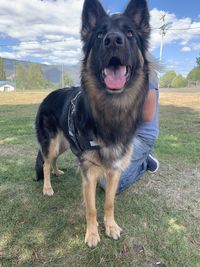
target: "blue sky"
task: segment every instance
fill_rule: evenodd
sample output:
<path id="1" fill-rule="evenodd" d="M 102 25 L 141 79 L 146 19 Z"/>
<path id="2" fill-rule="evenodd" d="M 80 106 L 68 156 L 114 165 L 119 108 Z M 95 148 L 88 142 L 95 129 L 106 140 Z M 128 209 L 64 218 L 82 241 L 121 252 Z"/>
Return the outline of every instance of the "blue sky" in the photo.
<path id="1" fill-rule="evenodd" d="M 171 13 L 175 13 L 179 18 L 184 17 L 188 17 L 188 16 L 194 19 L 197 19 L 199 15 L 200 11 L 200 1 L 196 0 L 192 0 L 188 1 L 184 0 L 180 1 L 181 0 L 164 0 L 166 1 L 160 0 L 148 0 L 148 4 L 150 9 L 156 8 L 160 10 L 163 10 L 167 11 Z M 105 8 L 110 10 L 113 12 L 121 12 L 126 6 L 128 2 L 127 0 L 101 0 L 100 2 L 103 4 Z"/>
<path id="2" fill-rule="evenodd" d="M 183 1 L 177 0 L 169 0 L 165 1 L 157 0 L 148 0 L 149 9 L 151 10 L 155 9 L 175 15 L 178 20 L 186 18 L 190 18 L 192 22 L 198 22 L 198 25 L 195 26 L 199 28 L 198 30 L 199 34 L 195 34 L 195 35 L 191 42 L 194 46 L 194 42 L 197 46 L 198 44 L 198 49 L 193 49 L 188 46 L 184 46 L 181 44 L 184 40 L 171 41 L 170 43 L 164 44 L 163 57 L 164 68 L 165 70 L 171 67 L 175 69 L 176 71 L 186 75 L 191 68 L 196 64 L 196 57 L 200 55 L 200 5 L 200 1 L 196 0 Z M 111 0 L 109 1 L 105 0 L 101 0 L 101 2 L 104 6 L 104 7 L 112 12 L 121 12 L 126 6 L 128 2 L 127 0 L 117 0 L 119 1 Z M 152 53 L 155 58 L 159 58 L 160 50 L 159 46 L 152 51 Z M 185 28 L 180 25 L 180 29 Z M 186 45 L 190 45 L 189 41 Z M 189 50 L 187 51 L 181 51 L 183 50 Z M 195 30 L 190 30 L 193 32 Z M 176 34 L 176 31 L 173 33 Z M 185 49 L 182 48 L 185 47 Z"/>
<path id="3" fill-rule="evenodd" d="M 81 55 L 81 45 L 79 33 L 80 25 L 80 18 L 83 0 L 59 0 L 55 1 L 47 0 L 42 1 L 36 0 L 15 0 L 15 2 L 4 0 L 0 0 L 0 56 L 9 58 L 13 58 L 23 60 L 29 60 L 49 64 L 62 64 L 71 65 L 76 64 L 80 61 Z M 166 22 L 169 28 L 164 39 L 163 62 L 165 70 L 172 69 L 186 76 L 189 71 L 196 65 L 196 57 L 200 55 L 200 0 L 181 1 L 179 0 L 148 0 L 151 17 L 151 23 L 152 31 L 150 51 L 155 58 L 159 58 L 160 38 L 160 31 L 156 30 L 161 26 L 160 18 L 162 14 L 166 13 Z M 113 13 L 123 11 L 128 2 L 127 0 L 100 0 L 105 9 Z"/>

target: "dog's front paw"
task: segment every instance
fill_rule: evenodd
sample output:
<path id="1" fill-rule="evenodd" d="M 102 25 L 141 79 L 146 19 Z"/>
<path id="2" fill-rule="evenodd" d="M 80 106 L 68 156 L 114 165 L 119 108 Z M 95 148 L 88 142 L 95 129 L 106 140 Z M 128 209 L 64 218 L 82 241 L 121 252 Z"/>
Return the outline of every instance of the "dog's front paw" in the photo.
<path id="1" fill-rule="evenodd" d="M 43 195 L 53 196 L 54 192 L 52 188 L 53 187 L 45 188 L 44 186 L 43 191 Z"/>
<path id="2" fill-rule="evenodd" d="M 113 222 L 105 222 L 106 235 L 115 240 L 119 239 L 120 238 L 120 234 L 122 231 L 123 230 L 119 227 L 115 221 L 111 221 Z"/>
<path id="3" fill-rule="evenodd" d="M 85 237 L 85 243 L 90 247 L 96 247 L 99 242 L 100 242 L 100 237 L 98 233 L 98 230 L 92 231 L 91 231 L 88 229 L 87 229 Z"/>

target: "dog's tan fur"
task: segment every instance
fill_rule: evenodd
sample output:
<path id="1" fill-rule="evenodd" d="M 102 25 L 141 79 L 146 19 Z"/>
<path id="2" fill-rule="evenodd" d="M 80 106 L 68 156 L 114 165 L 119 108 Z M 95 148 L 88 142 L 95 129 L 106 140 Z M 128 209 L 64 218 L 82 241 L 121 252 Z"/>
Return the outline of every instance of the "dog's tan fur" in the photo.
<path id="1" fill-rule="evenodd" d="M 52 167 L 53 173 L 57 176 L 59 176 L 64 174 L 65 173 L 60 170 L 59 170 L 56 163 L 58 156 L 65 152 L 69 147 L 69 144 L 67 140 L 64 136 L 62 132 L 59 132 L 54 139 L 52 139 L 50 144 L 49 147 L 48 155 L 45 157 L 44 158 L 44 163 L 43 167 L 44 175 L 44 179 L 43 194 L 45 195 L 52 196 L 54 193 L 53 188 L 52 190 L 50 175 L 51 169 Z"/>
<path id="2" fill-rule="evenodd" d="M 98 181 L 99 177 L 104 177 L 106 181 L 105 207 L 104 224 L 105 224 L 106 234 L 114 239 L 118 239 L 120 236 L 121 229 L 115 221 L 114 216 L 114 201 L 118 183 L 120 176 L 122 170 L 127 166 L 128 166 L 132 151 L 130 146 L 127 152 L 122 159 L 118 162 L 116 166 L 113 166 L 113 169 L 109 169 L 103 165 L 96 151 L 92 151 L 84 153 L 82 159 L 84 168 L 88 171 L 82 171 L 83 185 L 83 194 L 85 203 L 86 213 L 87 228 L 86 232 L 85 241 L 90 247 L 96 246 L 100 239 L 98 232 L 98 225 L 96 211 L 96 188 Z M 57 176 L 63 173 L 57 168 L 56 161 L 59 155 L 66 151 L 68 148 L 68 142 L 61 132 L 51 141 L 48 156 L 44 158 L 44 164 L 43 168 L 44 172 L 44 179 L 43 194 L 45 195 L 52 196 L 54 193 L 53 189 L 51 185 L 50 175 L 51 167 Z"/>
<path id="3" fill-rule="evenodd" d="M 82 137 L 92 138 L 98 145 L 96 149 L 87 146 L 81 150 L 70 135 L 70 125 L 66 122 L 70 113 L 70 107 L 74 91 L 60 89 L 45 99 L 39 110 L 36 120 L 36 132 L 41 147 L 36 160 L 36 168 L 37 180 L 44 176 L 44 182 L 43 193 L 49 196 L 53 195 L 50 177 L 51 167 L 56 175 L 62 175 L 56 164 L 57 157 L 69 147 L 68 138 L 73 152 L 78 155 L 83 182 L 83 193 L 85 202 L 87 227 L 85 241 L 90 247 L 96 246 L 99 241 L 97 215 L 95 202 L 97 185 L 99 177 L 104 177 L 106 181 L 105 194 L 105 208 L 104 222 L 107 235 L 115 240 L 120 237 L 121 228 L 117 224 L 114 217 L 114 200 L 121 173 L 128 165 L 132 152 L 131 143 L 143 114 L 143 106 L 148 89 L 148 81 L 151 65 L 146 55 L 150 31 L 149 22 L 149 14 L 146 0 L 131 0 L 123 14 L 107 15 L 99 1 L 95 0 L 91 1 L 85 0 L 83 5 L 81 36 L 83 43 L 84 58 L 82 62 L 81 75 L 81 87 L 76 89 L 82 94 L 76 110 L 79 115 L 75 114 L 74 123 L 80 122 L 76 130 L 84 135 L 76 141 L 85 147 Z M 106 81 L 106 69 L 114 70 L 119 72 L 119 66 L 126 66 L 126 84 L 118 91 L 113 89 Z M 109 36 L 110 32 L 120 39 L 121 43 L 115 41 L 110 47 L 105 42 L 106 38 L 111 41 Z M 104 33 L 104 39 L 98 38 L 98 32 Z M 127 36 L 127 29 L 131 29 L 132 36 Z M 102 27 L 99 22 L 103 16 Z M 87 143 L 91 142 L 90 138 Z"/>

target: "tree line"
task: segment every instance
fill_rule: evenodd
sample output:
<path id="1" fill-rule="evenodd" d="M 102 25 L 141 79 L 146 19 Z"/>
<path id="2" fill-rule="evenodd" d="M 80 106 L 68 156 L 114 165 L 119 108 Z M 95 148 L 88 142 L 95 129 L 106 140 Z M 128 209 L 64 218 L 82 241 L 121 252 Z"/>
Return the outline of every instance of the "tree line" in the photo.
<path id="1" fill-rule="evenodd" d="M 181 74 L 177 74 L 175 71 L 171 70 L 172 71 L 167 71 L 159 80 L 159 84 L 160 88 L 180 88 L 182 87 L 199 85 L 200 83 L 200 57 L 197 57 L 196 60 L 197 66 L 192 69 L 188 74 L 187 77 L 183 77 Z"/>
<path id="2" fill-rule="evenodd" d="M 63 80 L 56 84 L 51 83 L 44 75 L 42 69 L 42 65 L 37 63 L 29 62 L 27 68 L 22 64 L 17 64 L 16 67 L 15 74 L 12 81 L 15 81 L 17 89 L 22 90 L 31 90 L 52 89 L 64 87 L 73 85 L 73 81 L 67 72 L 64 72 L 62 79 Z M 160 88 L 178 88 L 200 84 L 200 57 L 197 57 L 196 60 L 197 66 L 192 69 L 188 74 L 186 78 L 172 70 L 165 73 L 159 80 L 159 84 Z M 6 81 L 6 75 L 4 67 L 4 63 L 2 58 L 0 58 L 0 80 Z"/>
<path id="3" fill-rule="evenodd" d="M 51 83 L 45 76 L 42 70 L 42 65 L 41 65 L 37 63 L 29 62 L 28 67 L 24 67 L 24 65 L 22 64 L 17 64 L 15 70 L 15 75 L 10 79 L 8 80 L 17 82 L 16 83 L 16 88 L 19 90 L 37 90 L 48 89 L 52 89 L 70 86 L 73 85 L 73 81 L 67 72 L 64 72 L 63 79 L 59 83 L 55 84 Z M 0 58 L 0 82 L 1 80 L 5 81 L 6 79 L 6 73 L 5 73 L 3 60 L 4 59 Z"/>

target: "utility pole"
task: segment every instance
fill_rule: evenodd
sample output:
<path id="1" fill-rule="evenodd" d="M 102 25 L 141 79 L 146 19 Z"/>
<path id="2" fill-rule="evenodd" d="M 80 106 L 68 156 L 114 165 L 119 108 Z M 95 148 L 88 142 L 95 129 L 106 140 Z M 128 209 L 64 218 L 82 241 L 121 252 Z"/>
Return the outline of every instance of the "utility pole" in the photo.
<path id="1" fill-rule="evenodd" d="M 160 28 L 161 32 L 161 37 L 160 52 L 160 62 L 162 61 L 163 51 L 163 47 L 164 37 L 166 34 L 166 30 L 167 30 L 166 26 L 167 26 L 165 23 L 165 18 L 166 14 L 163 14 L 161 18 L 160 19 L 162 22 L 162 24 Z"/>
<path id="2" fill-rule="evenodd" d="M 17 61 L 13 60 L 13 65 L 14 75 L 14 79 L 13 79 L 15 83 L 15 89 L 17 92 L 17 84 L 16 79 L 17 81 L 16 76 L 16 62 Z"/>
<path id="3" fill-rule="evenodd" d="M 62 63 L 62 88 L 64 88 L 64 65 Z"/>

